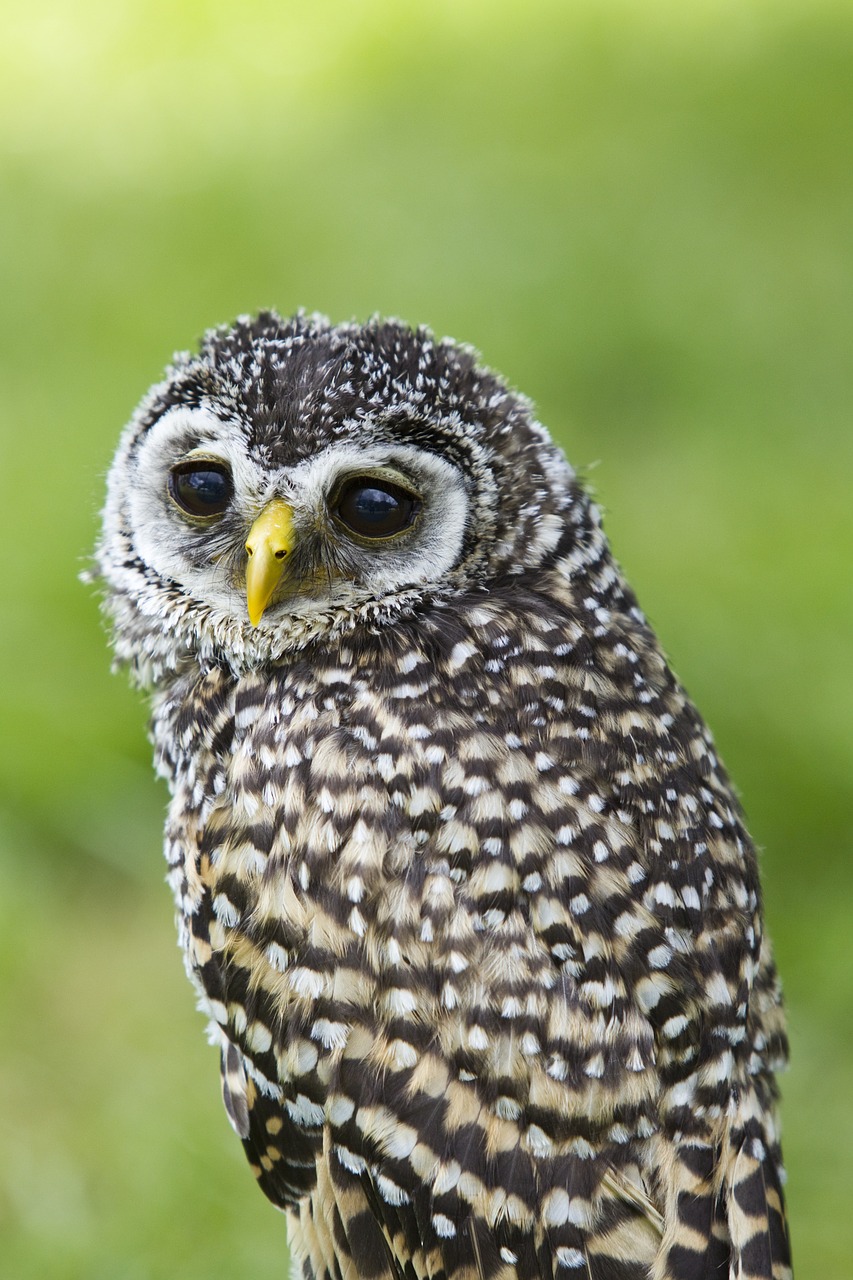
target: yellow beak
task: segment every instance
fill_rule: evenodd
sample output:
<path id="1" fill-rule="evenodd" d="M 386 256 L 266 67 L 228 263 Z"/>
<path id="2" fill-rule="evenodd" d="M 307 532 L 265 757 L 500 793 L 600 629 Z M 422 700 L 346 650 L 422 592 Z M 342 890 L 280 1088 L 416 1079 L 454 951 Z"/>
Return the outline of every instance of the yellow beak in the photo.
<path id="1" fill-rule="evenodd" d="M 273 499 L 263 510 L 253 525 L 245 544 L 248 557 L 246 572 L 246 594 L 249 618 L 253 627 L 258 625 L 281 578 L 287 556 L 292 553 L 294 542 L 293 511 L 287 503 L 280 499 Z"/>

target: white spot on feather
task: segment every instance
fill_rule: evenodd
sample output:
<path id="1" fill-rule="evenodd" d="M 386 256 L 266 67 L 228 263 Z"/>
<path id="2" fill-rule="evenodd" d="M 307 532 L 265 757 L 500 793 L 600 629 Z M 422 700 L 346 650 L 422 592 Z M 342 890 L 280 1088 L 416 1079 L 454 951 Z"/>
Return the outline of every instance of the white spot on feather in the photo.
<path id="1" fill-rule="evenodd" d="M 556 1259 L 559 1266 L 569 1269 L 576 1269 L 585 1266 L 585 1258 L 583 1252 L 573 1247 L 561 1246 L 556 1249 Z"/>
<path id="2" fill-rule="evenodd" d="M 432 1220 L 433 1227 L 439 1237 L 448 1239 L 456 1237 L 456 1228 L 454 1224 L 446 1215 L 440 1214 L 434 1214 Z"/>

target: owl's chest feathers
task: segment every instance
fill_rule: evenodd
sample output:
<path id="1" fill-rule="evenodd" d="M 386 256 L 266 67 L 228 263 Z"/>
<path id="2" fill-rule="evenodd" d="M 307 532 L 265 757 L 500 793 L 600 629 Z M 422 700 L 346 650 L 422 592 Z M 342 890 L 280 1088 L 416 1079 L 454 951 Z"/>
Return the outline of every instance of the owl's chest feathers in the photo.
<path id="1" fill-rule="evenodd" d="M 520 1104 L 534 1100 L 544 1114 L 565 1114 L 567 1090 L 581 1113 L 639 1119 L 657 1090 L 655 1028 L 668 1019 L 676 1052 L 691 1061 L 682 1031 L 696 1009 L 701 976 L 684 961 L 688 938 L 700 930 L 695 866 L 655 881 L 639 823 L 663 849 L 684 798 L 680 793 L 657 814 L 643 809 L 644 762 L 635 737 L 653 747 L 648 729 L 618 707 L 618 687 L 599 670 L 555 665 L 555 638 L 534 629 L 535 643 L 511 642 L 484 606 L 476 643 L 463 634 L 438 647 L 379 645 L 371 663 L 348 652 L 234 680 L 214 671 L 194 686 L 194 716 L 178 697 L 155 718 L 155 739 L 182 744 L 169 767 L 174 794 L 168 837 L 189 955 L 215 1015 L 247 1053 L 257 1081 L 328 1081 L 351 1060 L 379 1074 L 432 1071 L 432 1086 L 448 1062 L 463 1080 L 491 1081 L 498 1113 L 510 1120 Z M 669 687 L 655 696 L 671 712 L 675 695 Z M 604 785 L 624 764 L 622 791 Z M 686 811 L 695 830 L 708 827 L 691 811 Z"/>

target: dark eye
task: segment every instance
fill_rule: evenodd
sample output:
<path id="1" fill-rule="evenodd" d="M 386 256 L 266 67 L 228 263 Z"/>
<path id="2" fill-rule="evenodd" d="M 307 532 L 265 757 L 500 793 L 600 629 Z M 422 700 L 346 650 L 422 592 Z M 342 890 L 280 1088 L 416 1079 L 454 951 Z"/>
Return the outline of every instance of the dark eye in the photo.
<path id="1" fill-rule="evenodd" d="M 342 523 L 355 533 L 365 538 L 388 538 L 401 532 L 412 524 L 420 508 L 420 503 L 415 496 L 398 486 L 377 478 L 363 477 L 348 481 L 337 502 L 335 513 Z"/>
<path id="2" fill-rule="evenodd" d="M 220 515 L 226 510 L 233 494 L 233 483 L 229 469 L 223 464 L 201 459 L 177 464 L 170 472 L 168 484 L 169 493 L 175 503 L 185 512 L 194 516 L 205 517 Z"/>

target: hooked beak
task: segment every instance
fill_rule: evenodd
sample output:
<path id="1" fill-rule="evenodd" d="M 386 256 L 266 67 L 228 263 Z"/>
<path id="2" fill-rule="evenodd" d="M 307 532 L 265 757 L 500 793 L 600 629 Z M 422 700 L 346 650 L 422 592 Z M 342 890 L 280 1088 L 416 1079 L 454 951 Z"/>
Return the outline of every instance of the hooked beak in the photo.
<path id="1" fill-rule="evenodd" d="M 276 498 L 269 502 L 253 524 L 245 544 L 248 557 L 246 572 L 246 594 L 249 618 L 253 627 L 258 625 L 281 578 L 287 557 L 292 553 L 294 542 L 294 525 L 292 508 L 283 500 Z"/>

